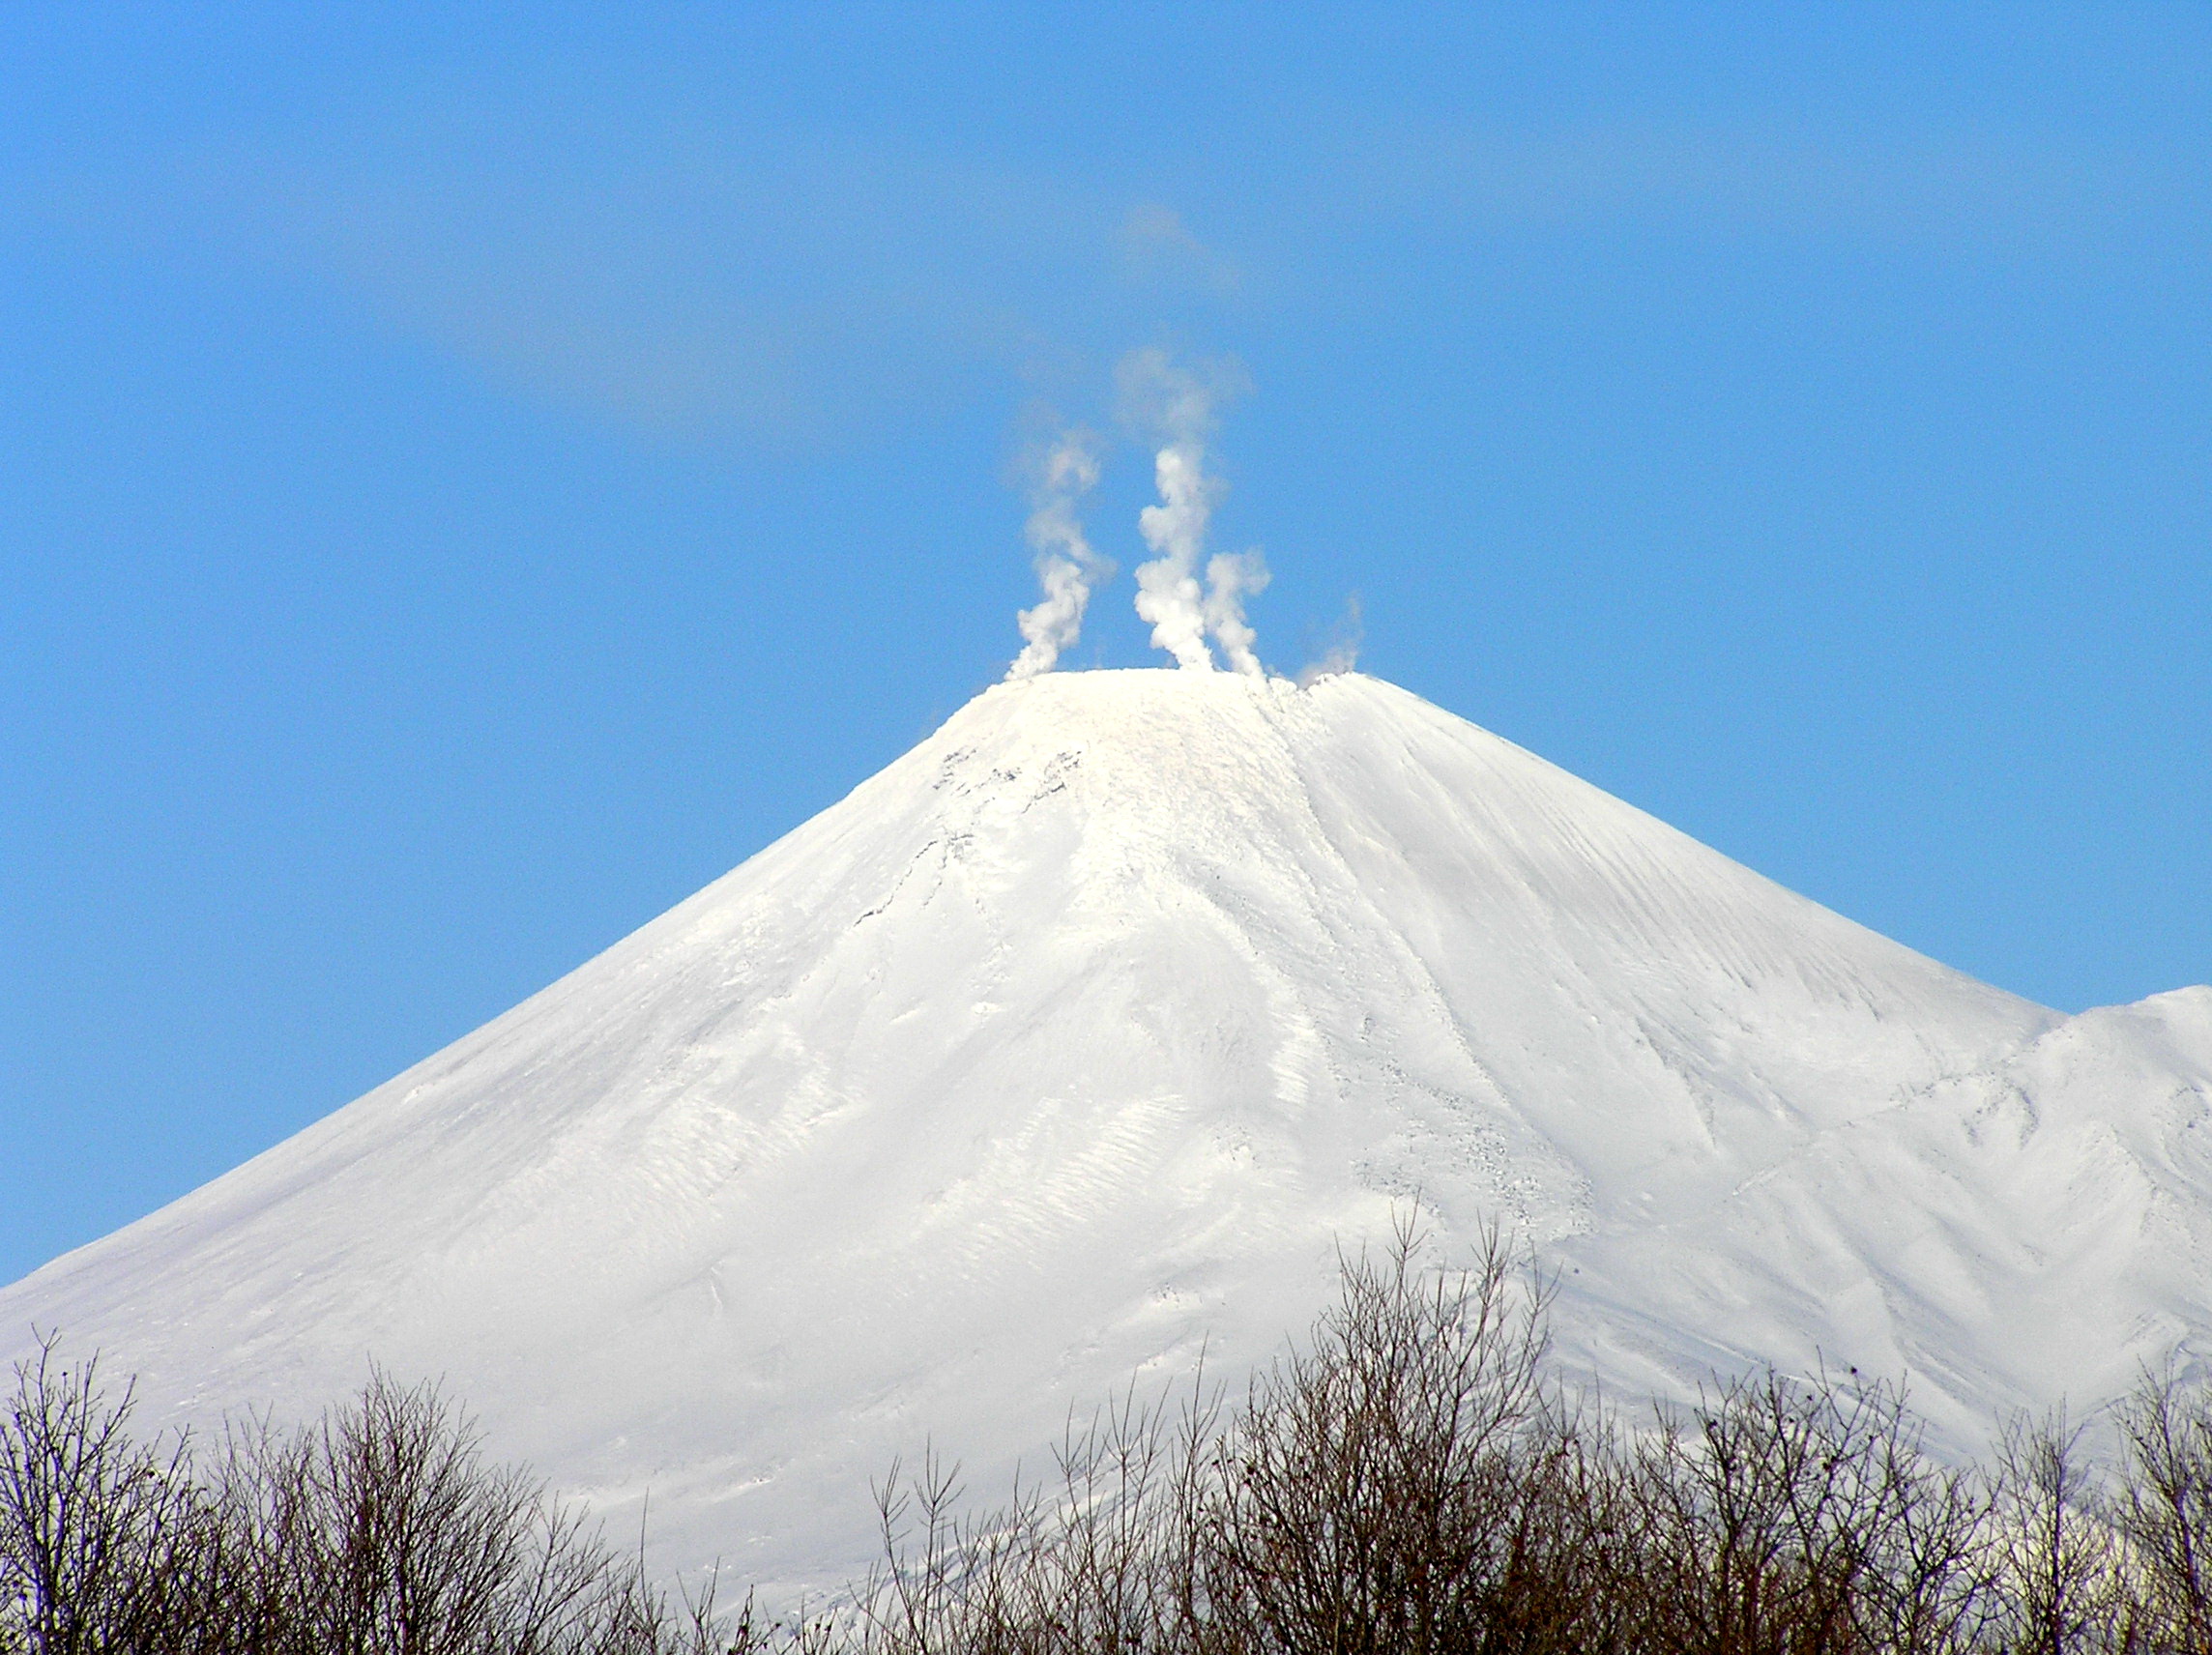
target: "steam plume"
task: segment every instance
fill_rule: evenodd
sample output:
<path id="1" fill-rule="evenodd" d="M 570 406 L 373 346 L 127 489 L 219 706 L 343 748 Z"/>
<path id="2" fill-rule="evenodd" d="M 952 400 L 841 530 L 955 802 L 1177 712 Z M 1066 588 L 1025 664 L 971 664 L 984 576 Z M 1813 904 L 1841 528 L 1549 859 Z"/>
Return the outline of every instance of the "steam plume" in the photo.
<path id="1" fill-rule="evenodd" d="M 1208 563 L 1205 616 L 1208 628 L 1219 642 L 1232 669 L 1257 678 L 1265 672 L 1254 651 L 1255 633 L 1243 617 L 1243 597 L 1263 591 L 1270 578 L 1260 551 L 1254 550 L 1238 554 L 1215 554 Z"/>
<path id="2" fill-rule="evenodd" d="M 1008 671 L 1008 680 L 1025 679 L 1052 671 L 1061 653 L 1076 642 L 1092 587 L 1114 574 L 1114 563 L 1094 551 L 1085 537 L 1076 509 L 1078 502 L 1098 480 L 1100 470 L 1096 441 L 1088 431 L 1076 430 L 1064 433 L 1035 464 L 1025 536 L 1035 554 L 1035 567 L 1045 595 L 1043 602 L 1019 613 L 1018 624 L 1026 645 Z"/>
<path id="3" fill-rule="evenodd" d="M 1211 508 L 1212 486 L 1203 472 L 1203 450 L 1197 442 L 1178 442 L 1159 449 L 1155 458 L 1156 482 L 1163 504 L 1144 508 L 1139 516 L 1140 532 L 1156 556 L 1137 568 L 1137 614 L 1153 625 L 1151 643 L 1173 655 L 1181 668 L 1211 671 L 1214 664 L 1204 636 L 1206 616 L 1199 583 L 1194 573 Z"/>
<path id="4" fill-rule="evenodd" d="M 1206 565 L 1206 588 L 1197 578 L 1208 526 L 1221 485 L 1205 473 L 1205 440 L 1211 430 L 1215 406 L 1237 388 L 1234 374 L 1217 367 L 1205 376 L 1172 363 L 1165 352 L 1153 347 L 1127 357 L 1118 371 L 1125 413 L 1161 443 L 1154 457 L 1160 503 L 1142 510 L 1139 528 L 1155 557 L 1138 568 L 1137 613 L 1153 625 L 1152 643 L 1189 670 L 1212 670 L 1214 663 L 1205 638 L 1210 630 L 1235 669 L 1257 676 L 1262 670 L 1253 648 L 1254 635 L 1243 615 L 1243 598 L 1265 588 L 1268 576 L 1258 552 L 1217 555 Z"/>

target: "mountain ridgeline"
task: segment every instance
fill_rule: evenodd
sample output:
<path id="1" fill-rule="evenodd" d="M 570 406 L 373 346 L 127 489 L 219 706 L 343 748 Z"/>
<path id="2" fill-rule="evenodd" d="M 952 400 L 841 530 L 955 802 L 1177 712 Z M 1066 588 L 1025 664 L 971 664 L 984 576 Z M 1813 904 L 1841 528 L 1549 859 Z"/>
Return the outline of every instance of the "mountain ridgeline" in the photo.
<path id="1" fill-rule="evenodd" d="M 769 1585 L 844 1579 L 872 1553 L 875 1514 L 844 1495 L 929 1436 L 992 1487 L 1104 1393 L 1206 1369 L 1235 1386 L 1333 1295 L 1340 1257 L 1416 1209 L 1445 1254 L 1501 1224 L 1557 1274 L 1556 1357 L 1616 1396 L 1686 1399 L 1710 1373 L 1832 1371 L 1905 1379 L 1936 1434 L 1969 1448 L 2010 1408 L 2104 1401 L 2212 1322 L 2212 988 L 2067 1017 L 1971 980 L 1797 896 L 1523 750 L 1382 682 L 1348 673 L 1300 687 L 1226 673 L 1057 673 L 994 687 L 851 796 L 523 1004 L 223 1178 L 0 1293 L 0 1323 L 27 1350 L 34 1322 L 137 1374 L 147 1417 L 174 1424 L 256 1405 L 302 1417 L 357 1387 L 371 1358 L 398 1376 L 440 1376 L 480 1411 L 492 1444 L 619 1521 L 647 1498 L 663 1546 Z"/>

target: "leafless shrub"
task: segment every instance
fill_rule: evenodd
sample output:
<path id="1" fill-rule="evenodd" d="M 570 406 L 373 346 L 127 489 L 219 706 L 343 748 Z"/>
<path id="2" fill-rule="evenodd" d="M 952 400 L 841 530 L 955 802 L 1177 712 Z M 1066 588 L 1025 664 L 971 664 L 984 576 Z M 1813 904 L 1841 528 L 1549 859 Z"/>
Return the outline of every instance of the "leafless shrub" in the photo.
<path id="1" fill-rule="evenodd" d="M 1233 1414 L 1198 1383 L 1179 1413 L 1127 1395 L 1063 1442 L 1049 1485 L 1020 1489 L 1006 1506 L 962 1518 L 956 1476 L 933 1457 L 878 1490 L 884 1559 L 858 1595 L 843 1645 L 861 1655 L 1242 1655 L 1588 1647 L 1575 1637 L 1595 1624 L 1587 1595 L 1559 1587 L 1559 1579 L 1595 1570 L 1604 1540 L 1590 1514 L 1609 1510 L 1619 1479 L 1581 1443 L 1582 1423 L 1552 1404 L 1540 1381 L 1545 1291 L 1494 1234 L 1473 1268 L 1449 1275 L 1421 1269 L 1416 1235 L 1404 1229 L 1385 1257 L 1346 1260 L 1340 1303 L 1317 1324 L 1310 1347 L 1259 1377 Z"/>
<path id="2" fill-rule="evenodd" d="M 2017 1417 L 2006 1425 L 1996 1450 L 1993 1544 L 2003 1599 L 1998 1646 L 2026 1655 L 2081 1655 L 2140 1648 L 2141 1608 L 2120 1534 L 2110 1522 L 2083 1447 L 2085 1431 L 2059 1411 L 2035 1419 Z"/>
<path id="3" fill-rule="evenodd" d="M 0 1606 L 12 1640 L 44 1655 L 88 1655 L 94 1651 L 145 1647 L 174 1615 L 203 1513 L 184 1440 L 144 1447 L 131 1437 L 131 1390 L 110 1400 L 101 1386 L 96 1360 L 72 1367 L 47 1337 L 33 1359 L 20 1367 L 0 1429 Z"/>
<path id="4" fill-rule="evenodd" d="M 715 1616 L 712 1597 L 673 1604 L 523 1472 L 487 1464 L 474 1424 L 431 1386 L 405 1387 L 376 1373 L 357 1399 L 305 1431 L 282 1435 L 262 1421 L 232 1429 L 214 1455 L 199 1458 L 183 1438 L 146 1448 L 130 1436 L 131 1391 L 109 1400 L 93 1362 L 70 1366 L 50 1341 L 19 1370 L 0 1437 L 0 1649 L 43 1655 L 684 1655 L 766 1643 L 748 1607 L 733 1623 Z"/>
<path id="5" fill-rule="evenodd" d="M 2126 1461 L 2126 1477 L 2110 1505 L 2110 1523 L 2125 1546 L 2136 1603 L 2137 1643 L 2145 1648 L 2198 1651 L 2212 1649 L 2212 1398 L 2203 1387 L 2183 1385 L 2170 1362 L 2161 1372 L 2144 1371 L 2131 1396 L 2115 1411 Z"/>
<path id="6" fill-rule="evenodd" d="M 608 1557 L 580 1531 L 580 1518 L 550 1502 L 523 1471 L 484 1464 L 474 1424 L 430 1387 L 405 1388 L 378 1372 L 354 1404 L 332 1414 L 256 1466 L 268 1491 L 262 1505 L 281 1513 L 287 1526 L 278 1555 L 294 1578 L 291 1592 L 314 1643 L 338 1655 L 397 1655 L 408 1650 L 489 1655 L 520 1628 L 535 1647 L 568 1648 L 606 1604 L 611 1573 Z"/>
<path id="7" fill-rule="evenodd" d="M 1385 1258 L 1345 1261 L 1340 1303 L 1318 1323 L 1311 1347 L 1255 1379 L 1244 1406 L 1218 1442 L 1202 1522 L 1202 1575 L 1208 1611 L 1241 1644 L 1297 1655 L 1382 1655 L 1478 1646 L 1506 1615 L 1515 1574 L 1528 1561 L 1541 1455 L 1530 1440 L 1543 1416 L 1544 1290 L 1523 1280 L 1495 1231 L 1471 1270 L 1455 1274 L 1422 1272 L 1413 1232 L 1403 1228 Z"/>
<path id="8" fill-rule="evenodd" d="M 1685 1418 L 1666 1413 L 1636 1448 L 1638 1546 L 1647 1599 L 1637 1643 L 1656 1651 L 1710 1651 L 1717 1655 L 1880 1650 L 1913 1654 L 1974 1648 L 1992 1606 L 1981 1553 L 1989 1500 L 1969 1472 L 1937 1466 L 1924 1452 L 1919 1432 L 1896 1389 L 1795 1381 L 1770 1370 L 1728 1385 Z"/>
<path id="9" fill-rule="evenodd" d="M 864 1611 L 829 1643 L 858 1655 L 1441 1655 L 1462 1650 L 1534 1655 L 1917 1655 L 2144 1648 L 2141 1582 L 2161 1557 L 2182 1604 L 2212 1488 L 2212 1410 L 2137 1403 L 2141 1567 L 2123 1568 L 2117 1528 L 2072 1460 L 2073 1439 L 2017 1431 L 1994 1469 L 1946 1464 L 1931 1454 L 1900 1389 L 1760 1373 L 1722 1386 L 1700 1406 L 1633 1432 L 1598 1401 L 1573 1404 L 1545 1372 L 1547 1289 L 1493 1234 L 1465 1272 L 1424 1270 L 1411 1230 L 1383 1257 L 1346 1260 L 1340 1298 L 1305 1346 L 1255 1379 L 1237 1409 L 1187 1408 L 1178 1427 L 1126 1400 L 1062 1452 L 1054 1488 L 1023 1490 L 1007 1507 L 963 1518 L 956 1479 L 932 1457 L 916 1478 L 881 1490 L 886 1559 L 859 1597 Z"/>
<path id="10" fill-rule="evenodd" d="M 1464 1271 L 1426 1268 L 1417 1234 L 1403 1227 L 1386 1252 L 1344 1260 L 1339 1302 L 1231 1408 L 1198 1382 L 1179 1408 L 1128 1393 L 1064 1437 L 1048 1475 L 994 1509 L 969 1510 L 954 1470 L 930 1453 L 876 1489 L 883 1553 L 874 1573 L 829 1612 L 783 1621 L 660 1589 L 524 1473 L 489 1462 L 474 1423 L 437 1391 L 374 1375 L 360 1396 L 302 1432 L 248 1419 L 203 1451 L 179 1438 L 132 1439 L 129 1388 L 110 1400 L 93 1365 L 64 1363 L 51 1342 L 21 1368 L 0 1422 L 0 1655 L 2212 1655 L 2212 1392 L 2160 1370 L 2114 1412 L 2118 1460 L 2099 1466 L 2062 1416 L 2013 1422 L 1987 1466 L 1949 1465 L 1931 1453 L 1900 1389 L 1756 1373 L 1636 1429 L 1596 1399 L 1573 1401 L 1546 1370 L 1547 1285 L 1493 1232 Z"/>
<path id="11" fill-rule="evenodd" d="M 1019 1488 L 1005 1506 L 963 1519 L 956 1473 L 929 1454 L 912 1476 L 896 1467 L 876 1493 L 884 1549 L 878 1568 L 856 1596 L 849 1641 L 867 1655 L 946 1655 L 970 1651 L 1003 1655 L 1136 1655 L 1184 1641 L 1193 1626 L 1193 1519 L 1202 1494 L 1202 1456 L 1211 1432 L 1212 1408 L 1197 1400 L 1173 1429 L 1168 1408 L 1140 1403 L 1133 1389 L 1079 1429 L 1072 1425 L 1056 1455 L 1051 1483 Z"/>

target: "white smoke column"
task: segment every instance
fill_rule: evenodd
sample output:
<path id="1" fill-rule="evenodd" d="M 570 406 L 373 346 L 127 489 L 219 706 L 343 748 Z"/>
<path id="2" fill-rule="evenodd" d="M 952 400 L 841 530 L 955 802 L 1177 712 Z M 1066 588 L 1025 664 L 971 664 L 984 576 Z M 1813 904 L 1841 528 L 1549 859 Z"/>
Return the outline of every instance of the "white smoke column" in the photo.
<path id="1" fill-rule="evenodd" d="M 1206 641 L 1210 610 L 1198 577 L 1208 524 L 1220 486 L 1205 473 L 1205 445 L 1216 404 L 1237 388 L 1235 369 L 1214 363 L 1204 376 L 1174 364 L 1163 350 L 1151 348 L 1130 354 L 1118 371 L 1125 416 L 1161 442 L 1154 458 L 1160 504 L 1142 510 L 1139 529 L 1156 556 L 1137 569 L 1139 616 L 1152 624 L 1152 643 L 1189 670 L 1212 670 L 1214 663 Z M 1238 665 L 1237 647 L 1250 658 L 1250 634 L 1241 620 L 1241 595 L 1259 588 L 1241 560 L 1224 566 L 1217 586 L 1221 610 L 1240 647 L 1217 630 Z"/>
<path id="2" fill-rule="evenodd" d="M 1152 646 L 1169 652 L 1183 669 L 1209 671 L 1215 666 L 1205 640 L 1206 615 L 1199 583 L 1194 573 L 1211 508 L 1212 485 L 1203 473 L 1203 450 L 1195 440 L 1164 446 L 1155 456 L 1156 482 L 1163 504 L 1143 508 L 1138 526 L 1156 557 L 1137 568 L 1137 614 L 1153 624 Z"/>
<path id="3" fill-rule="evenodd" d="M 1086 538 L 1076 509 L 1079 501 L 1098 481 L 1100 471 L 1096 442 L 1087 431 L 1066 432 L 1036 464 L 1025 535 L 1035 553 L 1035 568 L 1045 594 L 1044 602 L 1019 613 L 1018 624 L 1026 645 L 1007 672 L 1008 680 L 1028 679 L 1053 670 L 1061 653 L 1076 642 L 1092 587 L 1114 574 L 1114 563 L 1095 552 Z"/>
<path id="4" fill-rule="evenodd" d="M 1208 563 L 1205 613 L 1206 624 L 1219 642 L 1232 669 L 1249 676 L 1262 677 L 1265 672 L 1254 651 L 1255 633 L 1243 618 L 1243 598 L 1263 591 L 1270 577 L 1259 550 L 1237 554 L 1215 554 Z"/>

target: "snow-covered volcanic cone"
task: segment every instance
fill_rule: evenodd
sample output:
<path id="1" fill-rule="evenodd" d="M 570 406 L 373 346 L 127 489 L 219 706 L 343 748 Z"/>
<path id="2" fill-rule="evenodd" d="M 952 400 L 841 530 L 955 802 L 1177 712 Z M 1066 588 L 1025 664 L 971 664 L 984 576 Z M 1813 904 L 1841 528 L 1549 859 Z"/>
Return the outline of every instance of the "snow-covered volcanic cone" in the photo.
<path id="1" fill-rule="evenodd" d="M 1331 1292 L 1336 1245 L 1375 1234 L 1416 1191 L 1447 1243 L 1498 1216 L 1535 1239 L 1563 1273 L 1560 1350 L 1623 1395 L 1683 1389 L 1710 1367 L 1759 1360 L 1911 1374 L 1920 1406 L 1962 1434 L 1992 1407 L 2068 1394 L 2091 1402 L 2207 1320 L 2212 1275 L 2212 989 L 2067 1018 L 1975 982 L 1796 896 L 1550 765 L 1382 682 L 1344 675 L 1302 688 L 1223 673 L 1127 671 L 1054 675 L 993 688 L 848 798 L 524 1004 L 224 1178 L 0 1293 L 0 1325 L 19 1345 L 34 1321 L 139 1373 L 153 1418 L 310 1408 L 357 1384 L 372 1356 L 403 1374 L 440 1374 L 485 1417 L 495 1443 L 627 1520 L 649 1486 L 655 1534 L 670 1563 L 721 1555 L 744 1579 L 840 1579 L 869 1549 L 868 1477 L 931 1437 L 995 1496 L 1018 1456 L 1036 1468 L 1062 1421 L 1140 1372 L 1165 1383 L 1210 1339 L 1208 1370 L 1233 1381 Z"/>

